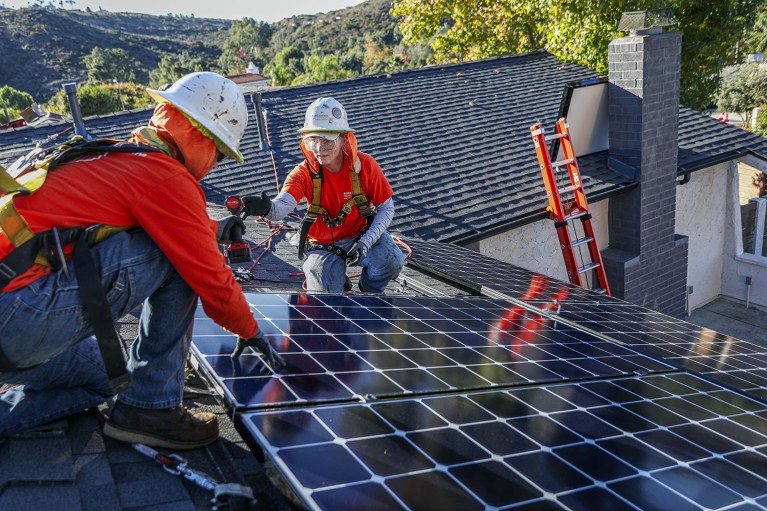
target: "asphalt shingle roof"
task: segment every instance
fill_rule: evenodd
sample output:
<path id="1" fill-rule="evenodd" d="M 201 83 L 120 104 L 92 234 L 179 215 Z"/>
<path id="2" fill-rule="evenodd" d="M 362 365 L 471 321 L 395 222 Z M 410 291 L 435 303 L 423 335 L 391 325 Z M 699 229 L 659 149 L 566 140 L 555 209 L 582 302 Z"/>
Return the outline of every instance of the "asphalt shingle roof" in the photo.
<path id="1" fill-rule="evenodd" d="M 542 50 L 530 53 L 303 86 L 268 89 L 260 95 L 270 145 L 259 140 L 253 97 L 249 96 L 250 124 L 241 148 L 246 158 L 246 164 L 225 163 L 202 182 L 210 201 L 221 203 L 228 194 L 245 194 L 263 190 L 276 195 L 276 180 L 282 183 L 291 169 L 301 161 L 297 130 L 302 124 L 306 107 L 317 97 L 332 96 L 345 104 L 361 150 L 373 155 L 381 165 L 395 191 L 396 212 L 391 230 L 422 239 L 467 243 L 544 217 L 547 203 L 528 127 L 540 120 L 553 130 L 565 83 L 598 77 L 594 71 L 562 62 Z M 679 122 L 679 172 L 694 171 L 717 162 L 736 158 L 748 152 L 767 159 L 767 139 L 681 106 Z M 607 150 L 578 158 L 587 192 L 592 202 L 624 191 L 635 183 L 608 167 Z M 134 127 L 145 124 L 152 113 L 149 109 L 87 119 L 86 126 L 93 135 L 124 139 Z M 29 149 L 31 143 L 66 129 L 64 124 L 42 128 L 23 128 L 0 132 L 0 163 L 6 163 Z"/>

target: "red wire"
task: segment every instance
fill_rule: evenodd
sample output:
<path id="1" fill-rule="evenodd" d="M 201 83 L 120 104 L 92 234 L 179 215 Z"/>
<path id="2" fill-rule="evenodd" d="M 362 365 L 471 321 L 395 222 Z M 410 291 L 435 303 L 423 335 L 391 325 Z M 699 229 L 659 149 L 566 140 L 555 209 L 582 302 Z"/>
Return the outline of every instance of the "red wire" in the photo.
<path id="1" fill-rule="evenodd" d="M 22 384 L 15 384 L 13 385 L 0 391 L 0 395 L 1 395 L 14 389 L 20 386 Z"/>
<path id="2" fill-rule="evenodd" d="M 406 259 L 410 258 L 412 253 L 412 249 L 404 242 L 399 238 L 396 236 L 392 236 L 392 238 L 395 242 L 395 244 L 399 245 L 407 250 Z"/>

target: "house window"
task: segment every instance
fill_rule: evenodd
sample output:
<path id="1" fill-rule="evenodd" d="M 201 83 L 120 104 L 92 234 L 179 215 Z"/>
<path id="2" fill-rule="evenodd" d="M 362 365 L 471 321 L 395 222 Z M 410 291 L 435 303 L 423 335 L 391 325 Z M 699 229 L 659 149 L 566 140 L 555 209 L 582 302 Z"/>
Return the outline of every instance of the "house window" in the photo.
<path id="1" fill-rule="evenodd" d="M 742 240 L 744 253 L 767 257 L 767 229 L 764 228 L 767 223 L 767 198 L 752 198 L 749 202 L 741 207 Z"/>

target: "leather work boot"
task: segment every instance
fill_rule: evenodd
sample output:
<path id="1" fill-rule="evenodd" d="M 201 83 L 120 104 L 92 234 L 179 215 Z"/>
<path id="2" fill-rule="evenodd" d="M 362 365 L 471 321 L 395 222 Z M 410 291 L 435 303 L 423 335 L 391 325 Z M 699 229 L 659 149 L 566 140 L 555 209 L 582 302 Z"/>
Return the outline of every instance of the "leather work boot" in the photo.
<path id="1" fill-rule="evenodd" d="M 105 423 L 103 434 L 111 438 L 131 443 L 141 443 L 149 446 L 179 450 L 199 448 L 214 442 L 218 437 L 219 431 L 217 417 L 212 413 L 200 413 L 192 414 L 181 405 L 174 408 L 156 409 L 139 408 L 123 404 L 117 401 L 112 409 L 109 420 Z"/>

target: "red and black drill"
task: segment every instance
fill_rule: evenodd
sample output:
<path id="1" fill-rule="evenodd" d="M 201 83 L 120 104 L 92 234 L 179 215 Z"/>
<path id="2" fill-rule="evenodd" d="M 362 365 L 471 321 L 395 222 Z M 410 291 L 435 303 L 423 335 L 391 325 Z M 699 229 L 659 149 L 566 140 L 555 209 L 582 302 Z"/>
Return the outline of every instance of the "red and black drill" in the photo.
<path id="1" fill-rule="evenodd" d="M 231 231 L 231 236 L 232 242 L 229 246 L 225 248 L 224 253 L 228 264 L 252 262 L 252 253 L 250 244 L 242 240 L 242 228 L 238 225 L 233 225 Z M 240 216 L 244 209 L 244 205 L 242 199 L 236 196 L 230 196 L 226 198 L 225 205 L 230 214 Z"/>

